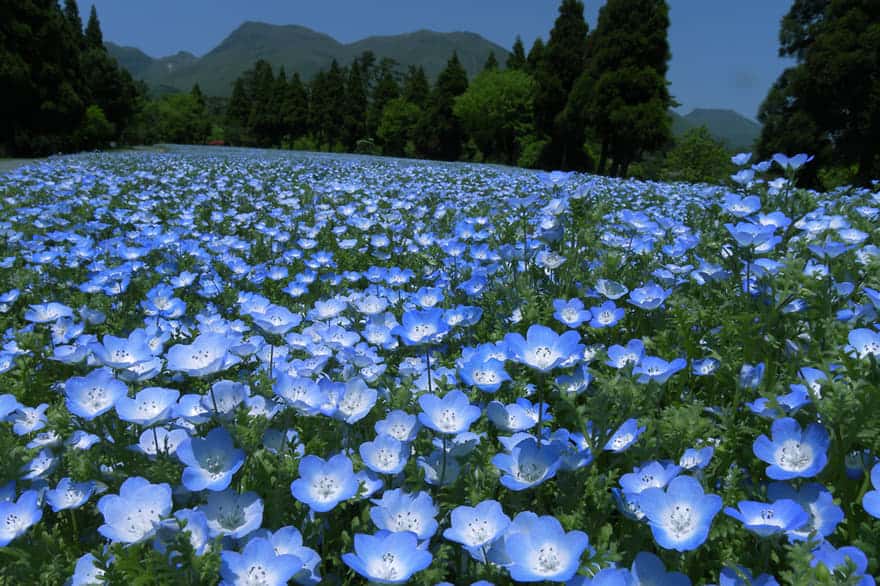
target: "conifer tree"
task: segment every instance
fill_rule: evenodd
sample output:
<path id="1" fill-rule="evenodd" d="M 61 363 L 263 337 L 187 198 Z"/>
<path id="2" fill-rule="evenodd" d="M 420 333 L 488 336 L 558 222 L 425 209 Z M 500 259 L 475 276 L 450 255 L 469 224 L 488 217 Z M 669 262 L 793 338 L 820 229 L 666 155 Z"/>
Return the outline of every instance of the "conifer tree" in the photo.
<path id="1" fill-rule="evenodd" d="M 518 34 L 512 48 L 512 52 L 508 58 L 506 65 L 507 69 L 521 70 L 526 68 L 526 56 L 524 46 L 521 38 Z"/>

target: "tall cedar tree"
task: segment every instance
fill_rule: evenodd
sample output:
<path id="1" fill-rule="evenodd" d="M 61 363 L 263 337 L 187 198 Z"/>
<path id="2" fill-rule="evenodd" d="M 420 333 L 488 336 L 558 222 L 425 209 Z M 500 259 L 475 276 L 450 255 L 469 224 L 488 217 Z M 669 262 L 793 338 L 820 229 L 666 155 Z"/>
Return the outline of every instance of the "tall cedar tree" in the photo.
<path id="1" fill-rule="evenodd" d="M 579 0 L 563 0 L 559 8 L 559 12 L 534 74 L 538 87 L 535 103 L 536 128 L 539 133 L 549 138 L 549 142 L 542 156 L 542 163 L 548 167 L 563 169 L 585 168 L 588 162 L 584 152 L 584 130 L 582 125 L 573 125 L 561 117 L 574 83 L 582 74 L 586 64 L 588 25 L 584 18 L 584 3 Z"/>
<path id="2" fill-rule="evenodd" d="M 483 67 L 483 71 L 490 71 L 499 69 L 499 64 L 494 52 L 494 51 L 489 53 L 489 55 Z"/>
<path id="3" fill-rule="evenodd" d="M 600 10 L 597 27 L 591 37 L 589 63 L 586 71 L 578 81 L 567 110 L 570 118 L 584 120 L 597 134 L 602 147 L 597 172 L 605 173 L 608 160 L 612 161 L 609 173 L 615 176 L 626 176 L 630 164 L 640 159 L 643 154 L 660 148 L 671 140 L 671 121 L 668 111 L 675 103 L 669 92 L 666 77 L 670 55 L 667 33 L 669 26 L 668 6 L 665 0 L 609 0 Z"/>
<path id="4" fill-rule="evenodd" d="M 526 62 L 526 68 L 527 72 L 534 76 L 537 72 L 540 66 L 544 56 L 545 46 L 542 39 L 539 37 L 534 42 L 528 54 Z"/>
<path id="5" fill-rule="evenodd" d="M 402 92 L 402 97 L 409 102 L 421 108 L 425 107 L 429 99 L 431 90 L 430 85 L 425 72 L 422 66 L 415 67 L 411 65 L 408 70 L 404 78 Z"/>
<path id="6" fill-rule="evenodd" d="M 312 82 L 310 110 L 310 129 L 320 146 L 329 150 L 337 150 L 342 144 L 344 130 L 342 113 L 345 105 L 345 87 L 346 75 L 334 58 L 329 69 L 318 74 Z"/>
<path id="7" fill-rule="evenodd" d="M 349 68 L 345 92 L 345 107 L 343 111 L 344 121 L 344 144 L 349 151 L 355 151 L 359 140 L 366 137 L 367 93 L 366 81 L 363 77 L 359 63 L 355 60 Z"/>
<path id="8" fill-rule="evenodd" d="M 811 166 L 815 170 L 819 165 L 831 163 L 856 167 L 856 182 L 866 185 L 880 173 L 880 143 L 876 140 L 880 133 L 880 4 L 872 0 L 832 0 L 825 2 L 797 0 L 782 22 L 780 37 L 782 54 L 796 57 L 798 64 L 784 73 L 771 90 L 762 107 L 761 116 L 766 124 L 762 133 L 761 148 L 765 153 L 780 145 L 769 134 L 769 130 L 802 129 L 797 139 L 819 138 L 815 144 L 791 145 L 802 147 L 785 149 L 789 153 L 798 150 L 820 156 Z"/>
<path id="9" fill-rule="evenodd" d="M 396 62 L 389 58 L 383 58 L 380 63 L 376 74 L 377 78 L 375 82 L 367 117 L 367 134 L 372 137 L 376 136 L 377 130 L 381 120 L 384 109 L 389 102 L 399 97 L 400 93 L 400 88 L 395 75 L 395 70 Z"/>
<path id="10" fill-rule="evenodd" d="M 455 99 L 466 91 L 468 87 L 467 75 L 455 51 L 438 77 L 429 106 L 419 123 L 418 128 L 416 149 L 423 156 L 445 160 L 459 160 L 465 136 L 460 123 L 453 112 Z"/>
<path id="11" fill-rule="evenodd" d="M 248 73 L 246 72 L 235 80 L 231 97 L 226 111 L 224 127 L 224 138 L 228 143 L 238 145 L 249 144 L 248 122 L 250 111 L 250 102 L 251 98 L 249 94 Z"/>
<path id="12" fill-rule="evenodd" d="M 526 68 L 526 56 L 524 46 L 521 37 L 517 35 L 510 55 L 507 60 L 506 65 L 507 69 L 521 70 Z"/>
<path id="13" fill-rule="evenodd" d="M 290 78 L 279 105 L 281 117 L 282 135 L 287 140 L 292 141 L 305 135 L 308 130 L 308 119 L 309 113 L 308 94 L 299 74 L 295 72 Z"/>
<path id="14" fill-rule="evenodd" d="M 273 69 L 269 62 L 261 59 L 257 61 L 254 67 L 252 79 L 251 106 L 247 124 L 253 135 L 256 146 L 267 147 L 277 143 L 279 132 L 279 123 L 278 108 L 275 102 L 275 79 Z"/>

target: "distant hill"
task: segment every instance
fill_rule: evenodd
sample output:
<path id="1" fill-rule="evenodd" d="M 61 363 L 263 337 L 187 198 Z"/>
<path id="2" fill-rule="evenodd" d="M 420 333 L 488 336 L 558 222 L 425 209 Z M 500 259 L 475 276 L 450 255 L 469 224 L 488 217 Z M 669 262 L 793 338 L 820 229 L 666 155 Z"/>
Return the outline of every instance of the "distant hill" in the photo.
<path id="1" fill-rule="evenodd" d="M 510 52 L 477 34 L 465 32 L 441 33 L 425 30 L 400 35 L 371 37 L 348 44 L 342 44 L 330 36 L 301 26 L 245 22 L 216 47 L 200 58 L 185 52 L 157 59 L 147 55 L 139 49 L 107 43 L 108 50 L 135 78 L 144 80 L 151 88 L 160 93 L 171 91 L 187 91 L 197 82 L 206 95 L 230 96 L 234 80 L 259 59 L 266 59 L 275 67 L 284 66 L 289 75 L 296 71 L 305 79 L 310 79 L 335 59 L 342 65 L 347 65 L 364 51 L 372 50 L 378 59 L 388 57 L 398 62 L 404 71 L 409 65 L 422 65 L 430 79 L 435 79 L 453 52 L 457 51 L 460 61 L 471 77 L 481 70 L 490 52 L 494 52 L 499 62 L 504 63 Z"/>
<path id="2" fill-rule="evenodd" d="M 705 125 L 712 136 L 724 143 L 730 150 L 750 150 L 761 133 L 761 125 L 732 110 L 722 109 L 695 109 L 685 116 L 672 112 L 672 129 L 675 136 L 681 135 L 688 129 Z"/>

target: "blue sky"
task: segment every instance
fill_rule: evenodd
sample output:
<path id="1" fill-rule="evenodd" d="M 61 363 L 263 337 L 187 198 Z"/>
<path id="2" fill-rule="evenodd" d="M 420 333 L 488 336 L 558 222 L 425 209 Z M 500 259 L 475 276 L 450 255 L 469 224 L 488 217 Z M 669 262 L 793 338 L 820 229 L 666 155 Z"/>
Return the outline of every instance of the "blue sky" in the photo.
<path id="1" fill-rule="evenodd" d="M 200 56 L 216 46 L 227 34 L 247 19 L 279 24 L 300 24 L 331 35 L 344 43 L 368 36 L 402 33 L 424 28 L 442 31 L 466 30 L 478 33 L 509 49 L 518 33 L 529 48 L 536 37 L 546 38 L 557 14 L 559 0 L 316 0 L 78 0 L 85 20 L 92 3 L 96 4 L 106 40 L 139 48 L 153 56 L 164 56 L 184 49 Z M 791 4 L 791 0 L 669 0 L 671 21 L 670 42 L 672 53 L 669 75 L 672 91 L 686 112 L 695 107 L 730 108 L 753 118 L 766 92 L 787 63 L 777 56 L 779 21 Z M 585 15 L 591 27 L 595 26 L 600 0 L 585 0 Z"/>

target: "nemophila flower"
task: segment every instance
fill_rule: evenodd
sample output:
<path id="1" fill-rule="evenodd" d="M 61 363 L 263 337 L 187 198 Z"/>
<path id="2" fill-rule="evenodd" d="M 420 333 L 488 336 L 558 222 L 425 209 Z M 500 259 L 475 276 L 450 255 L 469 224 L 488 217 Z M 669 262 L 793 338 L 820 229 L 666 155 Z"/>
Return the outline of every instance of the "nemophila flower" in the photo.
<path id="1" fill-rule="evenodd" d="M 376 390 L 367 386 L 366 382 L 360 377 L 355 377 L 345 383 L 343 392 L 338 398 L 334 408 L 331 413 L 322 406 L 322 412 L 347 423 L 352 424 L 364 418 L 376 403 L 378 394 Z"/>
<path id="2" fill-rule="evenodd" d="M 75 565 L 74 572 L 70 579 L 70 586 L 92 586 L 96 584 L 101 585 L 107 583 L 104 577 L 106 572 L 104 568 L 100 567 L 98 559 L 92 553 L 86 553 L 78 559 Z"/>
<path id="3" fill-rule="evenodd" d="M 678 358 L 668 362 L 658 357 L 649 356 L 642 359 L 642 361 L 633 368 L 633 376 L 638 375 L 637 382 L 644 384 L 652 381 L 661 384 L 665 383 L 671 376 L 683 369 L 687 366 L 687 360 Z"/>
<path id="4" fill-rule="evenodd" d="M 402 323 L 392 329 L 392 334 L 397 336 L 408 346 L 437 343 L 449 330 L 449 326 L 444 319 L 444 311 L 438 307 L 424 310 L 412 310 L 404 312 L 401 319 Z"/>
<path id="5" fill-rule="evenodd" d="M 291 483 L 291 491 L 294 498 L 317 512 L 326 512 L 332 509 L 338 504 L 355 496 L 358 491 L 358 483 L 355 477 L 351 460 L 343 454 L 337 454 L 328 460 L 312 455 L 305 456 L 299 463 L 299 477 Z"/>
<path id="6" fill-rule="evenodd" d="M 316 584 L 320 582 L 321 578 L 317 571 L 317 567 L 321 560 L 317 552 L 310 548 L 303 545 L 303 539 L 299 530 L 292 526 L 284 526 L 273 533 L 265 532 L 265 537 L 271 544 L 276 555 L 289 555 L 299 558 L 302 564 L 293 578 L 294 582 L 301 584 Z"/>
<path id="7" fill-rule="evenodd" d="M 871 471 L 871 482 L 874 490 L 866 492 L 862 501 L 862 505 L 867 513 L 876 518 L 880 518 L 880 463 L 874 465 Z"/>
<path id="8" fill-rule="evenodd" d="M 608 299 L 614 301 L 621 298 L 629 293 L 629 289 L 623 284 L 607 279 L 600 279 L 596 282 L 595 289 L 596 291 Z"/>
<path id="9" fill-rule="evenodd" d="M 471 424 L 479 418 L 482 412 L 478 406 L 471 405 L 466 395 L 458 390 L 452 390 L 441 398 L 434 394 L 426 394 L 419 396 L 418 402 L 423 411 L 417 415 L 422 425 L 438 433 L 454 435 L 468 430 Z"/>
<path id="10" fill-rule="evenodd" d="M 443 538 L 462 544 L 473 558 L 483 563 L 487 562 L 486 555 L 489 548 L 505 531 L 512 520 L 503 512 L 501 504 L 493 500 L 488 500 L 477 504 L 475 507 L 459 506 L 452 510 L 450 527 L 443 532 Z"/>
<path id="11" fill-rule="evenodd" d="M 727 212 L 737 217 L 742 218 L 750 215 L 758 211 L 762 205 L 759 197 L 753 195 L 743 197 L 734 193 L 726 193 L 721 204 L 722 208 Z"/>
<path id="12" fill-rule="evenodd" d="M 616 344 L 609 347 L 607 350 L 608 359 L 605 364 L 614 368 L 621 369 L 629 365 L 635 366 L 641 362 L 645 355 L 645 349 L 644 344 L 641 339 L 631 339 L 625 347 Z"/>
<path id="13" fill-rule="evenodd" d="M 809 389 L 818 396 L 821 397 L 821 391 L 822 383 L 827 380 L 828 377 L 824 371 L 810 367 L 802 367 L 799 371 L 799 375 L 806 383 Z"/>
<path id="14" fill-rule="evenodd" d="M 215 413 L 225 419 L 229 419 L 233 416 L 235 411 L 245 400 L 250 394 L 250 390 L 248 386 L 242 383 L 228 380 L 221 380 L 214 383 L 207 394 L 200 396 L 199 400 L 202 410 Z M 181 398 L 181 405 L 183 402 L 183 398 Z"/>
<path id="15" fill-rule="evenodd" d="M 724 509 L 725 514 L 741 522 L 746 529 L 763 537 L 779 533 L 799 530 L 810 521 L 810 517 L 803 507 L 795 501 L 790 499 L 781 499 L 770 503 L 751 501 L 739 501 L 737 510 L 729 506 Z"/>
<path id="16" fill-rule="evenodd" d="M 647 311 L 658 309 L 673 291 L 670 289 L 665 289 L 655 283 L 650 283 L 642 287 L 632 290 L 629 295 L 629 303 Z"/>
<path id="17" fill-rule="evenodd" d="M 346 553 L 342 555 L 343 562 L 360 575 L 372 582 L 383 584 L 400 584 L 408 582 L 412 575 L 427 568 L 433 560 L 431 553 L 420 548 L 416 534 L 409 532 L 395 532 L 379 531 L 374 535 L 354 534 L 354 553 Z"/>
<path id="18" fill-rule="evenodd" d="M 60 480 L 55 489 L 48 490 L 45 494 L 46 501 L 56 513 L 62 510 L 78 508 L 87 502 L 95 491 L 95 483 L 91 481 L 78 483 L 73 481 L 68 476 Z"/>
<path id="19" fill-rule="evenodd" d="M 692 373 L 697 376 L 705 376 L 713 374 L 717 371 L 720 366 L 720 360 L 711 357 L 694 360 L 692 363 Z"/>
<path id="20" fill-rule="evenodd" d="M 730 567 L 729 566 L 722 569 L 720 573 L 718 586 L 780 586 L 775 578 L 767 574 L 761 574 L 755 578 L 749 569 L 742 566 Z"/>
<path id="21" fill-rule="evenodd" d="M 178 399 L 180 394 L 177 390 L 158 387 L 149 387 L 143 389 L 136 394 L 134 398 L 129 398 L 125 396 L 119 398 L 115 405 L 116 411 L 121 420 L 145 426 L 149 426 L 166 421 L 172 416 L 172 411 Z"/>
<path id="22" fill-rule="evenodd" d="M 742 388 L 751 389 L 756 389 L 760 384 L 763 378 L 765 369 L 765 365 L 763 362 L 756 365 L 743 364 L 740 370 L 738 381 L 738 383 Z"/>
<path id="23" fill-rule="evenodd" d="M 153 546 L 163 554 L 167 549 L 166 541 L 171 541 L 179 530 L 189 534 L 189 541 L 193 548 L 196 555 L 201 556 L 208 550 L 211 543 L 206 515 L 201 511 L 190 509 L 180 509 L 174 512 L 174 519 L 168 519 L 160 530 Z M 185 523 L 185 525 L 181 530 L 181 525 Z"/>
<path id="24" fill-rule="evenodd" d="M 593 379 L 593 377 L 588 368 L 586 363 L 582 363 L 575 367 L 571 374 L 565 375 L 560 375 L 555 378 L 555 382 L 560 391 L 569 395 L 579 395 L 588 389 Z M 589 351 L 590 350 L 585 350 L 585 354 Z"/>
<path id="25" fill-rule="evenodd" d="M 386 434 L 396 439 L 401 442 L 412 442 L 417 436 L 420 426 L 417 416 L 405 412 L 401 410 L 393 410 L 387 414 L 385 418 L 377 422 L 374 427 L 377 434 Z"/>
<path id="26" fill-rule="evenodd" d="M 236 493 L 233 489 L 220 492 L 209 492 L 205 503 L 197 508 L 205 514 L 210 537 L 228 536 L 234 539 L 241 539 L 259 528 L 262 525 L 264 506 L 262 501 L 255 492 Z"/>
<path id="27" fill-rule="evenodd" d="M 359 453 L 365 466 L 378 474 L 394 475 L 400 473 L 405 467 L 408 460 L 410 449 L 408 445 L 389 435 L 380 434 L 372 441 L 362 443 L 359 448 Z"/>
<path id="28" fill-rule="evenodd" d="M 49 323 L 65 317 L 72 318 L 74 317 L 73 309 L 63 304 L 56 302 L 49 302 L 47 303 L 30 305 L 24 316 L 24 320 L 35 323 Z"/>
<path id="29" fill-rule="evenodd" d="M 496 541 L 490 553 L 490 559 L 506 567 L 514 581 L 523 582 L 538 582 L 542 581 L 565 582 L 574 576 L 580 565 L 580 558 L 589 547 L 589 540 L 586 534 L 578 530 L 566 532 L 558 520 L 551 516 L 539 516 L 529 511 L 518 513 L 501 539 Z"/>
<path id="30" fill-rule="evenodd" d="M 44 403 L 36 407 L 27 407 L 20 404 L 16 401 L 13 395 L 3 395 L 9 398 L 6 402 L 6 406 L 2 409 L 12 408 L 4 416 L 10 415 L 13 423 L 13 432 L 19 436 L 25 435 L 43 429 L 48 421 L 45 413 L 49 406 L 48 404 Z"/>
<path id="31" fill-rule="evenodd" d="M 224 585 L 233 586 L 248 584 L 258 584 L 268 586 L 285 586 L 302 567 L 302 560 L 293 555 L 287 554 L 277 555 L 274 548 L 270 542 L 263 538 L 255 538 L 248 541 L 241 553 L 225 550 L 221 552 L 221 563 L 220 574 Z"/>
<path id="32" fill-rule="evenodd" d="M 475 353 L 461 365 L 458 371 L 463 381 L 467 384 L 485 392 L 493 393 L 498 391 L 504 382 L 511 380 L 509 375 L 504 369 L 504 362 L 493 358 L 485 358 L 478 353 Z"/>
<path id="33" fill-rule="evenodd" d="M 810 563 L 811 567 L 815 568 L 821 564 L 831 573 L 831 579 L 843 578 L 851 564 L 855 570 L 847 575 L 851 578 L 862 578 L 856 585 L 861 586 L 874 586 L 876 580 L 867 573 L 868 569 L 868 559 L 864 552 L 855 546 L 845 546 L 837 548 L 824 540 L 813 552 L 813 557 Z M 854 583 L 848 580 L 847 584 Z"/>
<path id="34" fill-rule="evenodd" d="M 424 481 L 433 486 L 447 486 L 453 484 L 457 479 L 461 471 L 461 466 L 455 458 L 448 455 L 444 457 L 441 450 L 435 448 L 427 457 L 423 456 L 417 456 L 417 465 L 424 471 Z"/>
<path id="35" fill-rule="evenodd" d="M 828 537 L 833 533 L 838 525 L 844 518 L 844 512 L 840 507 L 834 504 L 832 494 L 821 485 L 816 483 L 809 483 L 801 486 L 800 490 L 796 490 L 789 484 L 785 482 L 774 482 L 769 485 L 767 495 L 770 500 L 790 499 L 800 504 L 809 514 L 811 518 L 809 523 L 799 530 L 789 532 L 789 537 L 795 540 L 807 540 L 813 532 L 822 537 Z"/>
<path id="36" fill-rule="evenodd" d="M 209 333 L 200 335 L 189 345 L 183 345 L 179 344 L 171 347 L 166 354 L 167 362 L 166 366 L 169 370 L 181 372 L 193 377 L 202 377 L 222 371 L 239 362 L 240 358 L 229 352 L 229 339 L 223 334 Z"/>
<path id="37" fill-rule="evenodd" d="M 23 534 L 31 527 L 41 520 L 43 511 L 39 503 L 40 499 L 38 491 L 28 490 L 21 494 L 17 501 L 0 501 L 0 547 L 5 547 L 12 541 Z"/>
<path id="38" fill-rule="evenodd" d="M 105 523 L 98 528 L 100 534 L 115 543 L 135 544 L 153 536 L 159 527 L 161 519 L 170 515 L 172 506 L 171 498 L 172 494 L 171 488 L 167 483 L 153 484 L 141 477 L 131 477 L 124 481 L 120 487 L 118 495 L 105 495 L 97 502 L 97 509 L 103 516 Z"/>
<path id="39" fill-rule="evenodd" d="M 791 393 L 775 397 L 775 406 L 771 406 L 770 400 L 764 397 L 760 397 L 753 402 L 746 402 L 745 405 L 754 413 L 765 418 L 774 419 L 788 415 L 792 415 L 802 407 L 810 403 L 811 399 L 809 393 L 804 385 L 790 384 Z"/>
<path id="40" fill-rule="evenodd" d="M 702 545 L 708 536 L 712 521 L 723 505 L 721 497 L 713 494 L 705 494 L 701 485 L 696 479 L 688 476 L 680 476 L 671 480 L 665 490 L 661 488 L 649 488 L 639 493 L 638 502 L 640 509 L 649 521 L 655 541 L 662 547 L 682 552 L 692 550 Z"/>
<path id="41" fill-rule="evenodd" d="M 504 338 L 509 350 L 511 359 L 542 372 L 548 372 L 575 357 L 581 356 L 585 347 L 579 343 L 581 335 L 577 332 L 570 330 L 560 335 L 551 329 L 537 324 L 529 327 L 525 338 L 517 333 L 509 333 Z"/>
<path id="42" fill-rule="evenodd" d="M 492 463 L 500 470 L 505 473 L 500 480 L 503 486 L 513 491 L 519 491 L 534 487 L 555 476 L 560 464 L 561 447 L 556 442 L 540 447 L 534 438 L 529 437 L 516 444 L 509 453 L 499 453 L 492 457 Z"/>
<path id="43" fill-rule="evenodd" d="M 259 328 L 268 334 L 283 335 L 301 323 L 302 317 L 279 305 L 271 304 L 258 311 L 251 312 L 250 315 Z"/>
<path id="44" fill-rule="evenodd" d="M 749 222 L 740 222 L 734 225 L 725 223 L 725 227 L 740 247 L 753 249 L 774 237 L 775 227 L 771 226 L 766 226 Z"/>
<path id="45" fill-rule="evenodd" d="M 121 338 L 110 335 L 105 335 L 101 343 L 96 343 L 89 344 L 89 348 L 100 363 L 105 366 L 116 369 L 126 369 L 153 358 L 152 352 L 147 342 L 146 332 L 142 329 L 136 329 L 126 338 Z"/>
<path id="46" fill-rule="evenodd" d="M 101 441 L 100 437 L 94 434 L 89 433 L 83 430 L 75 430 L 68 438 L 65 443 L 68 446 L 76 450 L 87 450 L 97 443 Z"/>
<path id="47" fill-rule="evenodd" d="M 616 325 L 625 315 L 625 309 L 617 307 L 613 301 L 605 301 L 602 305 L 590 308 L 591 318 L 589 322 L 590 327 L 598 329 L 612 327 Z"/>
<path id="48" fill-rule="evenodd" d="M 169 430 L 163 427 L 153 427 L 142 432 L 138 443 L 131 448 L 150 457 L 154 457 L 160 454 L 175 455 L 179 446 L 190 437 L 185 429 L 177 429 Z"/>
<path id="49" fill-rule="evenodd" d="M 379 529 L 395 532 L 412 532 L 421 540 L 428 540 L 436 533 L 438 526 L 436 518 L 439 511 L 428 493 L 420 491 L 416 494 L 406 493 L 401 489 L 385 490 L 381 499 L 372 499 L 375 506 L 370 509 L 370 518 Z"/>
<path id="50" fill-rule="evenodd" d="M 848 335 L 849 344 L 846 348 L 846 351 L 854 355 L 860 359 L 864 359 L 870 356 L 880 359 L 880 333 L 864 328 L 860 328 L 851 331 Z"/>
<path id="51" fill-rule="evenodd" d="M 667 572 L 662 560 L 653 553 L 642 551 L 637 554 L 630 569 L 630 573 L 635 585 L 676 586 L 691 586 L 691 581 L 686 575 L 679 572 Z"/>
<path id="52" fill-rule="evenodd" d="M 556 319 L 569 328 L 578 328 L 583 322 L 588 321 L 592 318 L 590 311 L 585 309 L 583 302 L 579 299 L 575 298 L 569 300 L 557 299 L 553 301 L 554 317 Z"/>
<path id="53" fill-rule="evenodd" d="M 500 431 L 510 433 L 525 431 L 534 427 L 538 421 L 538 405 L 534 405 L 528 399 L 520 398 L 513 404 L 505 405 L 497 401 L 490 402 L 486 409 L 488 418 Z M 548 412 L 550 406 L 544 402 L 543 409 L 543 421 L 552 421 L 552 417 Z"/>
<path id="54" fill-rule="evenodd" d="M 234 474 L 244 465 L 245 451 L 235 448 L 231 436 L 223 427 L 217 427 L 208 432 L 205 438 L 189 437 L 180 444 L 176 452 L 178 458 L 187 467 L 183 470 L 181 483 L 189 490 L 197 492 L 202 490 L 221 491 L 228 487 Z"/>
<path id="55" fill-rule="evenodd" d="M 119 399 L 127 394 L 127 386 L 122 382 L 114 378 L 112 371 L 107 367 L 94 370 L 84 377 L 72 377 L 64 383 L 64 392 L 68 411 L 86 420 L 91 420 L 113 408 L 115 404 Z"/>
<path id="56" fill-rule="evenodd" d="M 619 484 L 625 493 L 640 493 L 649 488 L 665 488 L 670 481 L 678 475 L 681 471 L 680 467 L 671 463 L 664 464 L 660 462 L 655 461 L 647 463 L 643 466 L 634 468 L 633 472 L 622 475 L 619 480 Z"/>
<path id="57" fill-rule="evenodd" d="M 679 461 L 679 466 L 685 470 L 701 470 L 707 467 L 714 454 L 714 449 L 711 445 L 699 449 L 693 448 L 686 449 Z"/>
<path id="58" fill-rule="evenodd" d="M 784 171 L 795 171 L 805 164 L 813 160 L 813 156 L 802 153 L 789 157 L 781 153 L 777 153 L 772 156 L 772 161 L 781 167 Z"/>
<path id="59" fill-rule="evenodd" d="M 771 426 L 772 440 L 763 434 L 753 442 L 753 451 L 758 458 L 769 464 L 766 471 L 767 475 L 774 480 L 784 480 L 794 478 L 809 478 L 818 474 L 827 465 L 827 450 L 830 443 L 829 434 L 821 424 L 812 423 L 804 431 L 793 418 L 776 419 Z"/>
<path id="60" fill-rule="evenodd" d="M 631 446 L 645 430 L 645 426 L 639 427 L 637 419 L 631 418 L 624 422 L 612 435 L 605 444 L 604 451 L 623 452 Z"/>

